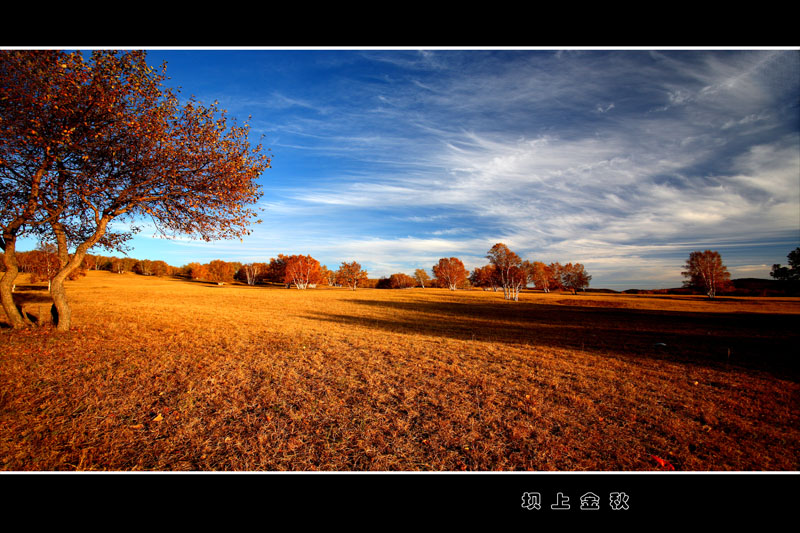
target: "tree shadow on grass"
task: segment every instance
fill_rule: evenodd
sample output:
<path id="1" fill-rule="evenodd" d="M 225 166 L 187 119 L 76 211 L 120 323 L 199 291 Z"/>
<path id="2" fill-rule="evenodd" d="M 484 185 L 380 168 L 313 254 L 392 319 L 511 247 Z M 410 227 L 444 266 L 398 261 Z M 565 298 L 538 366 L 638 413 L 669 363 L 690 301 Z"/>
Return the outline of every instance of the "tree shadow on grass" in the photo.
<path id="1" fill-rule="evenodd" d="M 315 311 L 305 318 L 331 322 L 350 327 L 366 327 L 388 333 L 414 334 L 470 341 L 481 341 L 564 349 L 582 350 L 619 358 L 647 358 L 722 368 L 743 368 L 767 372 L 782 378 L 800 382 L 800 365 L 795 353 L 800 335 L 796 330 L 798 317 L 794 315 L 743 313 L 710 313 L 568 306 L 523 302 L 465 302 L 421 300 L 389 301 L 352 298 L 351 303 L 372 308 L 376 311 L 366 316 L 356 316 Z"/>
<path id="2" fill-rule="evenodd" d="M 34 324 L 44 323 L 51 319 L 50 314 L 51 307 L 53 302 L 50 294 L 46 287 L 35 285 L 17 285 L 14 292 L 12 294 L 15 306 L 25 316 Z M 4 312 L 0 308 L 0 328 L 5 329 L 12 328 Z"/>

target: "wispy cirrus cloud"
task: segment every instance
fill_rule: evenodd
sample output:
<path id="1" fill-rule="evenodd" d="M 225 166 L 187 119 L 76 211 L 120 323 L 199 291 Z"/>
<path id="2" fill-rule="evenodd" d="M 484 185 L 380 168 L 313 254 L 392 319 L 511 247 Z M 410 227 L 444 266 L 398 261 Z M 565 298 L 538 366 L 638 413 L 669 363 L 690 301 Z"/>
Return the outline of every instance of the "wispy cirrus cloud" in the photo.
<path id="1" fill-rule="evenodd" d="M 783 261 L 786 253 L 800 243 L 800 56 L 796 50 L 666 51 L 358 50 L 231 53 L 212 66 L 215 56 L 181 54 L 204 66 L 204 83 L 216 78 L 211 97 L 236 99 L 235 109 L 253 114 L 252 124 L 274 154 L 273 168 L 264 175 L 263 221 L 243 243 L 185 243 L 180 247 L 198 255 L 263 258 L 283 253 L 310 253 L 330 266 L 352 257 L 369 266 L 372 275 L 387 275 L 434 263 L 439 257 L 457 255 L 472 267 L 485 263 L 485 251 L 496 242 L 505 242 L 530 260 L 585 262 L 596 286 L 673 286 L 680 283 L 680 267 L 691 249 L 721 249 L 733 270 L 766 277 L 770 263 Z"/>

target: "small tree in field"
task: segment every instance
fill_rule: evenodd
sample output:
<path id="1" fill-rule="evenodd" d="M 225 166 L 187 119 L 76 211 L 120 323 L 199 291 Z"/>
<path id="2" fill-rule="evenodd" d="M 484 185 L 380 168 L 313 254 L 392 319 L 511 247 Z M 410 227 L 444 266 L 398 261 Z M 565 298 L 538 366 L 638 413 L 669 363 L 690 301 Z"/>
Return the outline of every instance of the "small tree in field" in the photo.
<path id="1" fill-rule="evenodd" d="M 561 285 L 565 288 L 571 290 L 575 295 L 576 291 L 584 289 L 589 286 L 592 277 L 586 272 L 584 266 L 579 263 L 568 263 L 560 269 L 561 281 Z"/>
<path id="2" fill-rule="evenodd" d="M 332 273 L 329 270 L 326 265 L 321 265 L 319 272 L 319 280 L 317 283 L 320 285 L 329 285 L 332 277 Z"/>
<path id="3" fill-rule="evenodd" d="M 723 263 L 720 254 L 716 251 L 706 250 L 702 252 L 696 251 L 691 253 L 685 265 L 682 275 L 687 278 L 683 285 L 703 291 L 712 300 L 718 292 L 731 288 L 732 284 L 730 278 L 730 274 Z"/>
<path id="4" fill-rule="evenodd" d="M 453 257 L 440 259 L 438 263 L 432 267 L 433 274 L 442 286 L 448 287 L 452 292 L 468 278 L 468 272 L 461 261 L 458 258 Z"/>
<path id="5" fill-rule="evenodd" d="M 138 261 L 134 266 L 134 272 L 138 274 L 146 276 L 150 276 L 154 274 L 153 267 L 153 261 L 145 259 Z"/>
<path id="6" fill-rule="evenodd" d="M 324 276 L 324 283 L 327 285 L 332 287 L 338 285 L 337 278 L 337 271 L 329 270 L 324 264 L 321 268 L 322 275 Z"/>
<path id="7" fill-rule="evenodd" d="M 121 258 L 117 257 L 111 257 L 109 261 L 109 270 L 114 273 L 121 274 L 124 272 L 123 267 L 123 262 Z"/>
<path id="8" fill-rule="evenodd" d="M 563 284 L 564 274 L 564 266 L 559 263 L 561 262 L 554 262 L 547 265 L 550 278 L 548 292 L 551 290 L 562 290 L 565 288 Z"/>
<path id="9" fill-rule="evenodd" d="M 368 273 L 364 270 L 361 269 L 361 265 L 354 261 L 349 263 L 343 261 L 337 273 L 336 278 L 337 283 L 348 286 L 351 290 L 355 291 L 359 283 L 368 279 Z"/>
<path id="10" fill-rule="evenodd" d="M 203 280 L 208 280 L 209 278 L 208 266 L 195 262 L 193 262 L 183 267 L 184 274 L 188 276 L 190 279 L 198 281 Z"/>
<path id="11" fill-rule="evenodd" d="M 152 264 L 152 274 L 159 277 L 169 275 L 173 269 L 165 261 L 159 260 L 155 260 Z"/>
<path id="12" fill-rule="evenodd" d="M 269 282 L 278 283 L 285 283 L 285 276 L 287 255 L 279 254 L 277 258 L 271 258 L 264 274 L 264 279 Z"/>
<path id="13" fill-rule="evenodd" d="M 429 282 L 430 278 L 424 269 L 416 269 L 414 274 L 414 278 L 419 285 L 424 289 L 425 288 L 425 284 Z"/>

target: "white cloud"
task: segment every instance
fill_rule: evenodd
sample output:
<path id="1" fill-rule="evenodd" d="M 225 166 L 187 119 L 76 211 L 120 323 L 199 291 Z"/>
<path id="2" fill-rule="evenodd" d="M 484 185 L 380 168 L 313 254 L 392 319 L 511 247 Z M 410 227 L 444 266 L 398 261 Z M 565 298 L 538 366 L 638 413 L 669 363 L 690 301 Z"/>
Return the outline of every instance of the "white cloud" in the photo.
<path id="1" fill-rule="evenodd" d="M 455 254 L 474 267 L 485 263 L 485 251 L 495 242 L 505 242 L 531 259 L 584 262 L 595 271 L 595 281 L 635 279 L 672 286 L 680 284 L 681 255 L 693 247 L 716 247 L 784 241 L 800 233 L 800 148 L 797 123 L 798 59 L 797 52 L 765 51 L 708 52 L 540 52 L 508 54 L 439 51 L 399 52 L 361 51 L 353 61 L 371 61 L 362 76 L 337 78 L 336 91 L 276 92 L 274 109 L 298 111 L 270 128 L 281 134 L 279 148 L 308 163 L 309 169 L 282 171 L 296 180 L 283 180 L 266 201 L 265 223 L 245 243 L 264 254 L 311 253 L 332 262 L 355 258 L 389 274 Z M 751 258 L 738 263 L 741 272 L 762 260 Z M 218 250 L 237 254 L 235 246 L 222 245 Z"/>

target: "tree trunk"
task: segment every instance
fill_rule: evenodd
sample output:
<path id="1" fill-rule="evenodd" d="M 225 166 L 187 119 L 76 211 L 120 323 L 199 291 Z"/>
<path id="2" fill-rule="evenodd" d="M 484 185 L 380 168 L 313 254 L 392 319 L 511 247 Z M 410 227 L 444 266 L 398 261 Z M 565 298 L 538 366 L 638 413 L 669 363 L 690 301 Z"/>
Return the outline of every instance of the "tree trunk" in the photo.
<path id="1" fill-rule="evenodd" d="M 71 257 L 69 256 L 66 237 L 60 224 L 51 224 L 56 235 L 59 259 L 62 266 L 51 282 L 51 295 L 53 299 L 53 305 L 51 311 L 53 322 L 57 331 L 62 332 L 69 331 L 71 324 L 71 309 L 67 300 L 64 283 L 71 273 L 81 265 L 88 250 L 104 235 L 107 225 L 113 217 L 105 215 L 98 223 L 97 228 L 92 236 L 77 247 L 75 252 Z"/>
<path id="2" fill-rule="evenodd" d="M 67 300 L 64 285 L 65 276 L 58 275 L 53 281 L 51 287 L 51 294 L 53 301 L 53 305 L 51 309 L 52 320 L 54 325 L 58 331 L 68 331 L 71 323 L 71 309 Z"/>
<path id="3" fill-rule="evenodd" d="M 4 249 L 3 260 L 5 267 L 5 271 L 0 279 L 0 300 L 10 323 L 13 329 L 19 329 L 33 324 L 23 315 L 14 303 L 13 298 L 13 289 L 15 284 L 15 280 L 19 272 L 19 267 L 16 255 L 15 247 L 16 236 L 7 234 L 3 236 Z"/>

